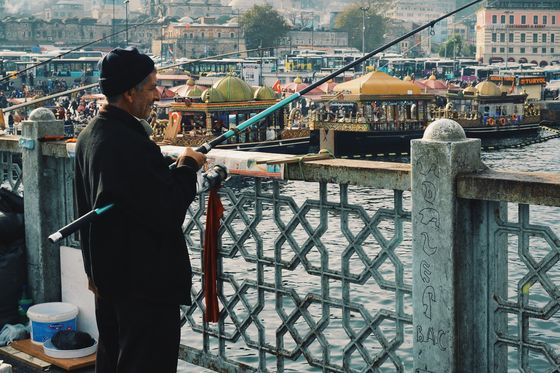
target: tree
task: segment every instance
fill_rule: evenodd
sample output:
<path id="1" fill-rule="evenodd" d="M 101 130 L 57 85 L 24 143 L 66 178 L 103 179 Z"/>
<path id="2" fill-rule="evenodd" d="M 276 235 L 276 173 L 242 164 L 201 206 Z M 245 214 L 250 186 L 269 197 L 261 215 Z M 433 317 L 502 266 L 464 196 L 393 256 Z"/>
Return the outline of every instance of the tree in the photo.
<path id="1" fill-rule="evenodd" d="M 386 25 L 385 17 L 381 15 L 385 8 L 386 1 L 382 0 L 372 1 L 364 5 L 356 3 L 345 8 L 335 19 L 335 30 L 344 31 L 348 32 L 349 45 L 362 51 L 362 35 L 365 34 L 365 52 L 370 51 L 383 44 Z M 365 11 L 365 32 L 363 34 L 364 16 Z"/>
<path id="2" fill-rule="evenodd" d="M 444 43 L 440 46 L 439 53 L 440 56 L 444 56 L 450 58 L 463 56 L 463 41 L 460 35 L 454 34 Z"/>
<path id="3" fill-rule="evenodd" d="M 252 49 L 259 47 L 268 48 L 274 47 L 277 40 L 287 34 L 288 30 L 288 25 L 283 17 L 269 5 L 260 6 L 255 5 L 242 15 L 240 19 L 240 25 L 244 31 L 247 48 Z"/>

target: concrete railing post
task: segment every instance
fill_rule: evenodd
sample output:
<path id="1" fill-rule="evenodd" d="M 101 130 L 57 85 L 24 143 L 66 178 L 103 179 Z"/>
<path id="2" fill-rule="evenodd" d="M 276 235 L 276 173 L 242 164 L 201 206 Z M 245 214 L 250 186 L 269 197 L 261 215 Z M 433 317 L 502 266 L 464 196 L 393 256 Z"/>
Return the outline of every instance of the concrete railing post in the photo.
<path id="1" fill-rule="evenodd" d="M 41 142 L 37 139 L 46 136 L 60 136 L 64 134 L 63 121 L 57 120 L 49 109 L 40 108 L 33 111 L 28 120 L 23 122 L 22 135 L 20 142 L 22 149 L 22 163 L 23 167 L 25 234 L 26 239 L 28 283 L 34 302 L 58 301 L 61 297 L 60 276 L 60 260 L 59 249 L 48 241 L 48 235 L 59 228 L 64 196 L 59 187 L 59 183 L 61 170 L 59 168 L 60 160 L 42 156 Z"/>
<path id="2" fill-rule="evenodd" d="M 465 240 L 465 232 L 471 232 L 463 226 L 470 224 L 469 219 L 462 215 L 461 202 L 456 198 L 455 178 L 458 173 L 475 171 L 484 167 L 480 159 L 480 139 L 467 139 L 462 128 L 457 122 L 447 119 L 440 119 L 429 125 L 421 140 L 413 140 L 411 146 L 412 182 L 413 275 L 414 373 L 473 372 L 461 357 L 469 351 L 462 349 L 468 344 L 474 342 L 466 328 L 473 326 L 464 324 L 461 312 L 468 312 L 462 308 L 465 298 L 472 296 L 473 290 L 469 281 L 463 281 L 462 265 L 472 269 L 472 263 L 466 263 L 468 256 L 463 254 L 477 249 L 470 243 L 477 240 Z"/>

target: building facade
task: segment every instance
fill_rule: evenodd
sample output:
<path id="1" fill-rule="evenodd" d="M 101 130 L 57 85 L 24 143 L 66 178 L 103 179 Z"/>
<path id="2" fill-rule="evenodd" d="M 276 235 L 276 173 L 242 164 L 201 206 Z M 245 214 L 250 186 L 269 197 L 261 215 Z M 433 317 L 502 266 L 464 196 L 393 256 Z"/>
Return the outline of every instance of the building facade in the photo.
<path id="1" fill-rule="evenodd" d="M 477 12 L 476 49 L 476 58 L 483 63 L 496 63 L 505 62 L 532 63 L 545 66 L 555 63 L 560 63 L 560 1 L 514 0 L 491 2 Z"/>
<path id="2" fill-rule="evenodd" d="M 387 13 L 387 17 L 397 20 L 423 25 L 455 9 L 456 4 L 456 0 L 395 0 Z M 423 44 L 422 47 L 428 53 L 431 46 L 431 42 L 438 43 L 442 43 L 448 39 L 448 21 L 445 19 L 435 24 L 433 35 L 429 35 L 422 40 Z"/>
<path id="3" fill-rule="evenodd" d="M 212 18 L 201 18 L 201 23 L 191 23 L 178 22 L 169 24 L 168 26 L 160 29 L 158 34 L 152 41 L 152 50 L 155 55 L 162 55 L 165 59 L 190 58 L 204 57 L 238 51 L 244 52 L 246 49 L 244 37 L 240 28 L 237 24 L 214 24 Z"/>

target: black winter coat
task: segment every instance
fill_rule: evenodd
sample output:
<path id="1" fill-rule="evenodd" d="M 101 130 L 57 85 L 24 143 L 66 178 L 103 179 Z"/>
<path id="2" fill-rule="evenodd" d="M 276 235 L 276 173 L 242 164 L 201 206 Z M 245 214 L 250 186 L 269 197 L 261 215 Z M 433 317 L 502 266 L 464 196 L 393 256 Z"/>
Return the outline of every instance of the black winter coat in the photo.
<path id="1" fill-rule="evenodd" d="M 80 134 L 76 147 L 75 192 L 79 216 L 113 202 L 113 207 L 91 224 L 80 230 L 82 251 L 86 273 L 95 286 L 99 296 L 129 296 L 166 304 L 191 304 L 190 293 L 192 282 L 192 272 L 182 227 L 188 207 L 195 197 L 197 164 L 193 159 L 187 158 L 187 164 L 171 170 L 157 145 L 150 140 L 142 125 L 133 116 L 113 106 L 106 105 Z"/>

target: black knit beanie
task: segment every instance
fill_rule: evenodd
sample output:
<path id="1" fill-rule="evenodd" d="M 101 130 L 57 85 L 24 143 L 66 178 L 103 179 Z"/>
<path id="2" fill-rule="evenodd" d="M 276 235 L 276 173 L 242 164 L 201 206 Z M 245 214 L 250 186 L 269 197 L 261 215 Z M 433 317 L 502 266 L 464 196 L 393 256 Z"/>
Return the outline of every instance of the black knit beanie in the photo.
<path id="1" fill-rule="evenodd" d="M 150 74 L 154 69 L 154 61 L 148 56 L 139 52 L 135 47 L 128 47 L 124 49 L 120 48 L 115 48 L 103 57 L 99 62 L 100 77 L 99 82 L 101 91 L 105 96 L 110 97 L 120 94 L 134 87 Z"/>

